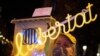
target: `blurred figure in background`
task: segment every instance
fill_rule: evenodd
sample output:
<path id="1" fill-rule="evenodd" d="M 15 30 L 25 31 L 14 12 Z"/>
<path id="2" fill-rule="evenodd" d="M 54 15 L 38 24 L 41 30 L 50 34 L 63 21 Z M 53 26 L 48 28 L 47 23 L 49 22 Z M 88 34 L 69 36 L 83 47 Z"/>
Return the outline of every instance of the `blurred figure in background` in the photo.
<path id="1" fill-rule="evenodd" d="M 76 52 L 75 49 L 76 41 L 75 37 L 68 33 L 69 34 L 63 34 L 61 33 L 55 41 L 54 44 L 53 52 L 53 56 L 75 56 L 76 55 L 75 52 Z"/>

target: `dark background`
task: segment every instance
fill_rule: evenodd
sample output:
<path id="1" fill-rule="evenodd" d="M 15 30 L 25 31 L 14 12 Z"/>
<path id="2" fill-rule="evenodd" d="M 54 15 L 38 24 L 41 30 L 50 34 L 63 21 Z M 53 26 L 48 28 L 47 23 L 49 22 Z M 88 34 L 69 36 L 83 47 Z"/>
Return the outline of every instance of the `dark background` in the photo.
<path id="1" fill-rule="evenodd" d="M 14 28 L 14 24 L 12 24 L 10 23 L 12 19 L 17 18 L 15 19 L 24 18 L 28 18 L 32 17 L 32 14 L 35 8 L 44 7 L 51 6 L 53 7 L 52 16 L 56 18 L 56 20 L 60 21 L 60 22 L 64 20 L 65 20 L 65 15 L 66 17 L 67 13 L 69 13 L 73 15 L 74 15 L 79 12 L 87 6 L 89 2 L 93 4 L 94 4 L 92 8 L 92 13 L 94 17 L 94 14 L 98 14 L 97 20 L 94 22 L 89 23 L 91 24 L 85 25 L 81 28 L 77 28 L 72 32 L 71 33 L 76 37 L 77 41 L 77 46 L 78 56 L 82 56 L 82 50 L 83 52 L 82 47 L 83 45 L 87 45 L 88 47 L 86 56 L 96 56 L 97 51 L 99 43 L 100 43 L 100 24 L 99 26 L 100 22 L 100 1 L 98 0 L 8 0 L 10 1 L 2 0 L 4 1 L 0 1 L 0 6 L 2 10 L 0 12 L 0 30 L 4 36 L 10 40 L 11 41 L 13 41 Z"/>

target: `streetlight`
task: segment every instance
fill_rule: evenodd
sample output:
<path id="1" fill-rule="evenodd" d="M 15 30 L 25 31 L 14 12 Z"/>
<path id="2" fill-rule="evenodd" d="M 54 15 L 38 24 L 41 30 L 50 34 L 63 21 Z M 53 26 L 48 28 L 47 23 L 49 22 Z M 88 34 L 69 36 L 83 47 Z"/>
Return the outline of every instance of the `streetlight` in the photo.
<path id="1" fill-rule="evenodd" d="M 85 44 L 83 47 L 84 52 L 85 50 L 86 52 L 87 47 Z"/>
<path id="2" fill-rule="evenodd" d="M 82 48 L 83 48 L 83 56 L 85 55 L 87 47 L 85 44 Z"/>

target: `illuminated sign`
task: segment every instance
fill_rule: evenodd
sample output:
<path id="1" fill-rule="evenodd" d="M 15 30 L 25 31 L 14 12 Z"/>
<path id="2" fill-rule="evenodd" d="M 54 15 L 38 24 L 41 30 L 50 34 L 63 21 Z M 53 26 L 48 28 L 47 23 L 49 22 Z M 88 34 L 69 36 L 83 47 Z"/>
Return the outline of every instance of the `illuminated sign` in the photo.
<path id="1" fill-rule="evenodd" d="M 63 33 L 68 33 L 74 30 L 76 26 L 77 27 L 80 28 L 85 24 L 89 24 L 91 22 L 96 20 L 97 16 L 97 14 L 95 14 L 95 17 L 92 17 L 91 8 L 93 5 L 93 4 L 88 3 L 88 6 L 86 8 L 89 14 L 89 20 L 87 22 L 86 17 L 86 12 L 81 11 L 83 12 L 79 13 L 77 13 L 74 17 L 74 24 L 72 28 L 71 27 L 70 20 L 71 22 L 70 18 L 71 20 L 71 15 L 68 14 L 66 18 L 67 21 L 68 19 L 68 29 L 69 30 L 65 31 L 65 25 L 59 22 L 55 22 L 55 27 L 51 27 L 46 31 L 48 32 L 42 32 L 40 33 L 41 37 L 44 37 L 45 39 L 45 41 L 43 43 L 47 40 L 47 36 L 48 37 L 53 40 L 55 40 L 57 38 L 61 31 L 65 32 Z M 82 22 L 79 26 L 79 24 L 77 24 L 77 20 L 81 18 L 78 18 L 78 16 L 81 16 L 82 18 Z M 61 29 L 62 26 L 63 29 Z M 52 34 L 51 32 L 52 30 Z M 47 33 L 48 33 L 48 34 L 47 35 Z"/>
<path id="2" fill-rule="evenodd" d="M 94 17 L 92 17 L 91 6 L 92 8 L 93 4 L 88 3 L 88 7 L 87 5 L 86 10 L 85 8 L 82 12 L 78 13 L 74 16 L 72 17 L 69 13 L 66 18 L 66 19 L 68 22 L 68 29 L 69 30 L 65 31 L 65 25 L 63 24 L 64 22 L 61 23 L 57 21 L 56 23 L 55 21 L 55 25 L 53 28 L 53 26 L 49 28 L 46 32 L 42 32 L 42 29 L 40 28 L 38 28 L 39 32 L 38 31 L 39 36 L 38 34 L 38 39 L 36 40 L 41 40 L 42 43 L 40 44 L 38 44 L 26 45 L 26 48 L 24 48 L 28 50 L 25 52 L 22 51 L 23 48 L 21 47 L 23 46 L 22 43 L 23 37 L 22 33 L 18 33 L 15 37 L 15 45 L 17 49 L 17 53 L 14 55 L 19 56 L 27 56 L 28 53 L 34 49 L 32 48 L 36 48 L 40 45 L 44 45 L 46 42 L 48 37 L 49 38 L 52 40 L 58 39 L 57 38 L 61 31 L 64 31 L 62 32 L 66 34 L 73 31 L 74 31 L 75 27 L 81 28 L 84 24 L 89 24 L 91 22 L 95 21 L 97 17 L 97 15 L 96 13 Z M 82 17 L 81 20 L 82 18 L 82 23 L 80 24 L 77 23 L 77 20 L 81 18 L 77 18 L 80 16 Z M 71 19 L 74 18 L 73 21 L 74 19 L 74 24 L 72 28 L 71 27 Z M 89 14 L 89 20 L 86 20 L 86 15 L 87 11 Z M 42 46 L 38 47 L 41 48 L 41 47 Z"/>

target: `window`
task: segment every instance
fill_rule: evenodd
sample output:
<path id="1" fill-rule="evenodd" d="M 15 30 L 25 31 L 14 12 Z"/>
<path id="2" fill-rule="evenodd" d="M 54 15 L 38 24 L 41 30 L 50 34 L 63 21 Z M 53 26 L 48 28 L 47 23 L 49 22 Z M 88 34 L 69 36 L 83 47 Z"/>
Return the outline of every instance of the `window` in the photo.
<path id="1" fill-rule="evenodd" d="M 38 38 L 37 34 L 37 30 L 32 28 L 27 28 L 29 29 L 24 29 L 23 32 L 23 43 L 26 44 L 37 44 L 37 36 Z"/>

